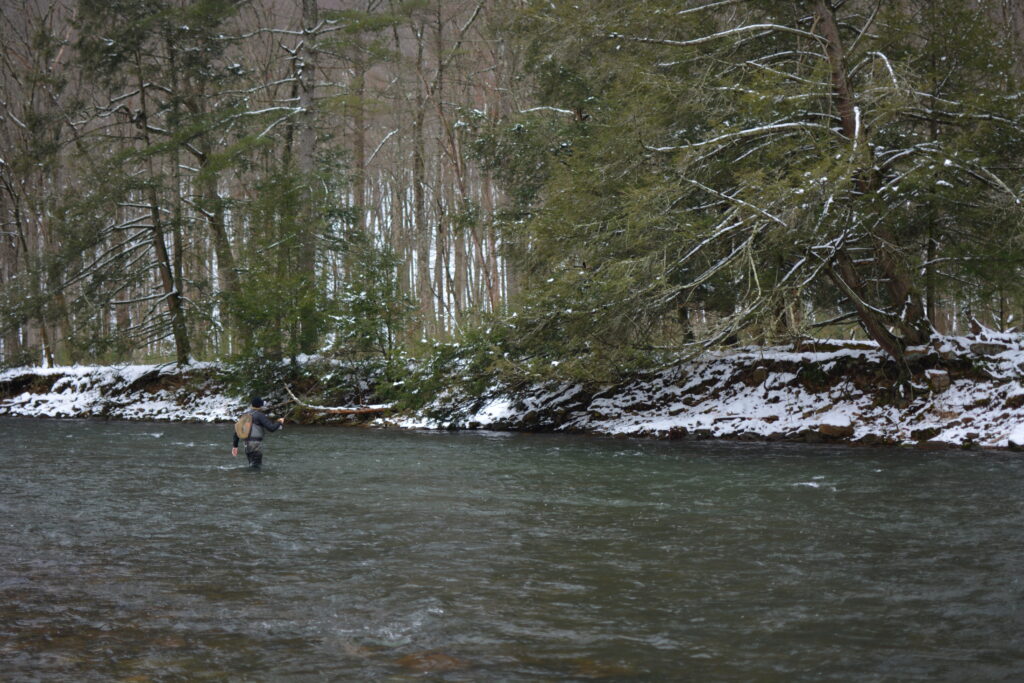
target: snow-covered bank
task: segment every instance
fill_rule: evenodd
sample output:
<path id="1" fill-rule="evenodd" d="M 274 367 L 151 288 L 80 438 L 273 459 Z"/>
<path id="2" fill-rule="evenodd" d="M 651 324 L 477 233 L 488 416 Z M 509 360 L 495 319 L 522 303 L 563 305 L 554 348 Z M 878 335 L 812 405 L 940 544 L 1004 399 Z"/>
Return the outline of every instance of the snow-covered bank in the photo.
<path id="1" fill-rule="evenodd" d="M 937 339 L 931 346 L 915 349 L 907 366 L 911 374 L 911 394 L 900 394 L 899 367 L 869 343 L 817 342 L 798 348 L 749 348 L 711 355 L 623 384 L 595 388 L 571 384 L 549 384 L 517 389 L 494 387 L 483 396 L 462 395 L 453 390 L 439 396 L 416 414 L 400 414 L 376 419 L 372 424 L 407 428 L 547 431 L 661 438 L 716 438 L 762 440 L 827 440 L 851 442 L 996 447 L 1024 446 L 1024 336 L 986 331 L 978 336 Z M 167 365 L 22 368 L 0 372 L 0 415 L 63 417 L 99 417 L 143 420 L 232 421 L 245 403 L 219 383 L 214 365 L 199 364 L 180 369 Z"/>
<path id="2" fill-rule="evenodd" d="M 208 422 L 233 420 L 244 403 L 243 399 L 226 395 L 225 390 L 214 378 L 215 365 L 198 363 L 181 368 L 171 365 L 67 366 L 50 368 L 28 367 L 0 371 L 0 415 L 44 417 L 99 417 L 134 420 L 199 421 Z"/>
<path id="3" fill-rule="evenodd" d="M 717 438 L 763 440 L 829 440 L 876 444 L 880 443 L 1002 447 L 1024 444 L 1024 336 L 986 332 L 976 337 L 942 338 L 929 347 L 916 348 L 909 362 L 912 395 L 900 395 L 899 367 L 869 343 L 821 342 L 801 348 L 751 348 L 709 355 L 642 379 L 593 391 L 580 385 L 554 384 L 516 391 L 496 388 L 484 398 L 443 394 L 417 416 L 395 419 L 403 427 L 539 430 L 664 438 Z"/>

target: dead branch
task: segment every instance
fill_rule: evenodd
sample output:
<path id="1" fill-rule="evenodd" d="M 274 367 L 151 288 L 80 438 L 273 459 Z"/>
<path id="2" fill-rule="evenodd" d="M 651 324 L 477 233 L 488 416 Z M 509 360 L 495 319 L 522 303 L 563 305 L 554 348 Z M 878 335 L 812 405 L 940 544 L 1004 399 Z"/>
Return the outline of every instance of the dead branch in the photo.
<path id="1" fill-rule="evenodd" d="M 347 407 L 330 407 L 311 405 L 300 400 L 291 390 L 289 386 L 285 383 L 284 387 L 296 404 L 308 409 L 331 414 L 348 415 L 375 414 L 386 412 L 392 405 Z"/>

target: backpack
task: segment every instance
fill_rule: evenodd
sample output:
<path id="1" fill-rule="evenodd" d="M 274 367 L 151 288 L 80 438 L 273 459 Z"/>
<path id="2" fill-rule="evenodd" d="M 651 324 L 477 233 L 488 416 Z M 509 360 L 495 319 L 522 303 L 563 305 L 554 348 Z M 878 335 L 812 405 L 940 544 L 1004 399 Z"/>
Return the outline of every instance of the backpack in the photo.
<path id="1" fill-rule="evenodd" d="M 249 438 L 251 433 L 253 421 L 253 416 L 251 411 L 247 411 L 236 421 L 234 429 L 236 434 L 239 438 L 244 440 Z"/>

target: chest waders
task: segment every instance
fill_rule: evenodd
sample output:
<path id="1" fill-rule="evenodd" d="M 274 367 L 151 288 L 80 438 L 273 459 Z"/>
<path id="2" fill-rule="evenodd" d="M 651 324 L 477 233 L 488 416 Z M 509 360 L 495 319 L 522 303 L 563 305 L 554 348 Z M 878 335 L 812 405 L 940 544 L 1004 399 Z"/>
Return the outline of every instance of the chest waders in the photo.
<path id="1" fill-rule="evenodd" d="M 253 421 L 249 438 L 243 439 L 245 452 L 250 467 L 257 470 L 261 468 L 263 452 L 263 443 L 264 429 L 255 419 Z"/>

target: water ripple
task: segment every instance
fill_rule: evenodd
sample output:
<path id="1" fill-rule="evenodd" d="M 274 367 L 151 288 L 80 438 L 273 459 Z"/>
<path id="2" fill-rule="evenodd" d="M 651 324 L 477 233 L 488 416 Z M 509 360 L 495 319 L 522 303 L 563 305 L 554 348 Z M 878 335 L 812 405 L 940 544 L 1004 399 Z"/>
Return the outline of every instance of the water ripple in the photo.
<path id="1" fill-rule="evenodd" d="M 755 444 L 653 443 L 530 435 L 416 434 L 298 427 L 268 440 L 265 470 L 254 474 L 230 456 L 230 426 L 3 419 L 5 447 L 0 454 L 0 664 L 9 680 L 122 680 L 215 678 L 302 681 L 422 677 L 450 680 L 669 680 L 1015 680 L 1024 676 L 1019 566 L 1024 554 L 1024 462 L 1016 457 Z"/>

